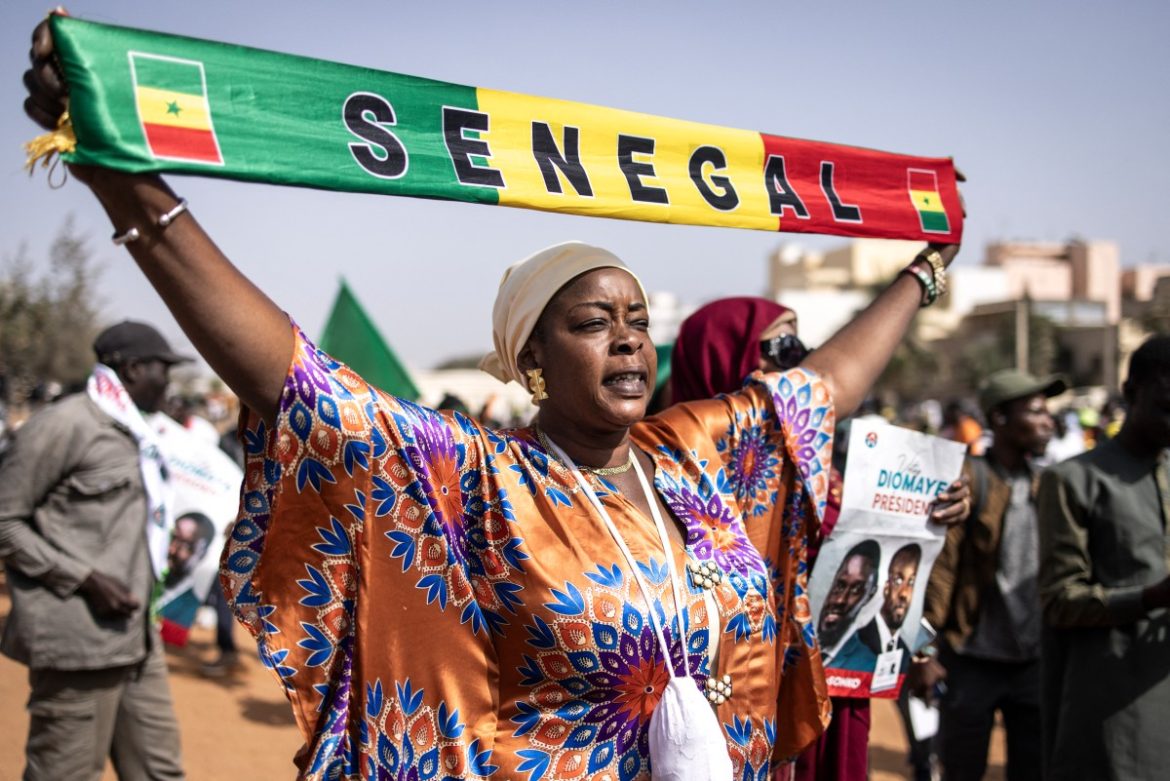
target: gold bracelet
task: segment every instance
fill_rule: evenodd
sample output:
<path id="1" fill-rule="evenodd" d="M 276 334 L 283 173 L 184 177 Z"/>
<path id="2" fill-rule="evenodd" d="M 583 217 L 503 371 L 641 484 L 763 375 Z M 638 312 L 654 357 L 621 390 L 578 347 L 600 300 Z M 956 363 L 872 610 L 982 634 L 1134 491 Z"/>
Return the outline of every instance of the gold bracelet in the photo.
<path id="1" fill-rule="evenodd" d="M 938 250 L 933 248 L 928 248 L 917 255 L 916 260 L 923 260 L 929 263 L 935 282 L 937 293 L 936 297 L 944 295 L 948 289 L 948 281 L 946 271 L 946 267 Z"/>

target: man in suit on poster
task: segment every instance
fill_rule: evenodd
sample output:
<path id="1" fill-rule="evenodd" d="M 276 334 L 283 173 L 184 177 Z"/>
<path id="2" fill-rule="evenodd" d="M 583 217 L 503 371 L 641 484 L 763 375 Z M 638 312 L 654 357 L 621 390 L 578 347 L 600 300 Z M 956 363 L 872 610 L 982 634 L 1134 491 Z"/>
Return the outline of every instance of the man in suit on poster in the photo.
<path id="1" fill-rule="evenodd" d="M 901 675 L 908 672 L 910 661 L 909 647 L 902 635 L 901 631 L 911 604 L 922 554 L 921 547 L 916 543 L 910 543 L 897 550 L 891 559 L 883 592 L 883 603 L 877 615 L 857 632 L 853 639 L 857 645 L 848 642 L 842 650 L 840 663 L 834 665 L 843 669 L 872 671 L 876 665 L 878 656 L 898 650 L 902 652 L 899 668 Z"/>
<path id="2" fill-rule="evenodd" d="M 847 636 L 856 619 L 876 593 L 881 553 L 879 543 L 869 538 L 852 547 L 842 559 L 830 585 L 829 591 L 821 607 L 817 630 L 826 657 L 826 666 L 836 667 L 835 657 L 841 654 L 855 638 Z"/>

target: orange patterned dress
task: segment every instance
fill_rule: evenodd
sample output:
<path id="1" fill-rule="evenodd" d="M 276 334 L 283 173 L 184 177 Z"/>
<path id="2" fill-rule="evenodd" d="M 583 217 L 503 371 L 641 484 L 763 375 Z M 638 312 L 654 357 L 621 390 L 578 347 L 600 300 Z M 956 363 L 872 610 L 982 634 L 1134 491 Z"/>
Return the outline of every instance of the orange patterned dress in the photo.
<path id="1" fill-rule="evenodd" d="M 442 779 L 649 779 L 647 726 L 672 668 L 681 676 L 685 654 L 696 685 L 705 692 L 729 675 L 731 693 L 715 707 L 738 778 L 765 779 L 777 759 L 790 757 L 817 737 L 829 715 L 823 673 L 806 595 L 807 537 L 823 508 L 828 485 L 834 411 L 824 382 L 805 370 L 752 377 L 740 393 L 675 407 L 634 427 L 631 438 L 655 463 L 655 490 L 686 529 L 686 548 L 672 551 L 684 583 L 684 608 L 677 616 L 656 526 L 601 477 L 586 475 L 627 543 L 655 598 L 648 606 L 618 548 L 568 471 L 545 451 L 531 429 L 493 431 L 460 414 L 440 412 L 385 395 L 298 335 L 275 426 L 252 417 L 242 434 L 248 459 L 240 511 L 220 571 L 239 616 L 257 638 L 261 655 L 285 689 L 306 743 L 296 760 L 303 778 Z M 666 629 L 669 660 L 655 638 L 649 610 Z"/>

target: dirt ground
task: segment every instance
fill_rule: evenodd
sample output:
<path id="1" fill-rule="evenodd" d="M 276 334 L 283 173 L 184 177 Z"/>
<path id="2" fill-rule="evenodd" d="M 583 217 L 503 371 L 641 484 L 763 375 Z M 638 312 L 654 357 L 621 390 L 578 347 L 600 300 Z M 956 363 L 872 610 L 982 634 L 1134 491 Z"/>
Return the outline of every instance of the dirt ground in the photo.
<path id="1" fill-rule="evenodd" d="M 217 781 L 221 779 L 286 779 L 294 776 L 291 758 L 301 742 L 285 699 L 272 678 L 253 653 L 247 653 L 241 666 L 232 676 L 211 680 L 200 676 L 200 664 L 214 656 L 214 632 L 210 629 L 195 627 L 189 646 L 167 652 L 173 696 L 182 735 L 182 751 L 190 781 Z M 0 760 L 0 781 L 19 779 L 23 766 L 23 745 L 27 729 L 26 700 L 28 691 L 26 669 L 0 656 Z M 897 711 L 891 703 L 879 700 L 874 703 L 870 751 L 871 781 L 890 781 L 907 778 L 906 743 Z M 989 781 L 1003 780 L 1003 736 L 997 731 L 992 751 L 992 766 L 986 777 Z M 250 650 L 253 646 L 245 631 L 237 626 L 237 641 L 241 649 Z M 0 624 L 7 617 L 9 606 L 7 595 L 0 589 Z M 116 775 L 108 768 L 103 781 L 114 781 Z"/>

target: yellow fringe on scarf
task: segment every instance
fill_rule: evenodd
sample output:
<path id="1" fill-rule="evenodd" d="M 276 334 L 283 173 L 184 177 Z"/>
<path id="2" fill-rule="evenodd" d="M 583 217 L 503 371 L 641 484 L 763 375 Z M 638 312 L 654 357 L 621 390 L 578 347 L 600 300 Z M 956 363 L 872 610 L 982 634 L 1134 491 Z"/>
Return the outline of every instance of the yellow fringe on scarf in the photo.
<path id="1" fill-rule="evenodd" d="M 25 167 L 31 175 L 37 162 L 40 161 L 42 167 L 48 167 L 54 162 L 55 158 L 63 154 L 72 152 L 76 149 L 77 141 L 68 111 L 59 118 L 56 129 L 33 139 L 24 145 L 27 157 Z"/>

